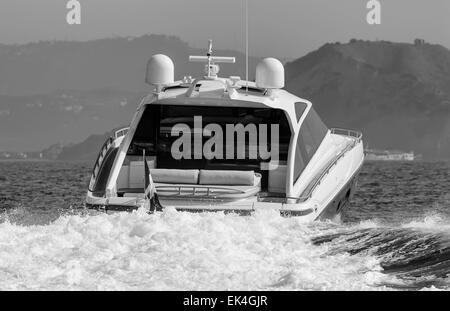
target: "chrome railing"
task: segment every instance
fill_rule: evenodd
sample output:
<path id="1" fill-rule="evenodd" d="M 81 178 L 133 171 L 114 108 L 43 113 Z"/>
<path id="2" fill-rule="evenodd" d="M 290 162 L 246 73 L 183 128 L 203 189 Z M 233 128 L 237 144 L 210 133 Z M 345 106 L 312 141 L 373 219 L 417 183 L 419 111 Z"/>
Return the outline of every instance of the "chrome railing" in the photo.
<path id="1" fill-rule="evenodd" d="M 120 129 L 115 132 L 115 139 L 119 138 L 120 137 L 124 136 L 128 133 L 129 129 L 129 127 L 124 128 Z"/>
<path id="2" fill-rule="evenodd" d="M 361 142 L 363 137 L 362 133 L 357 131 L 345 129 L 335 128 L 330 129 L 331 134 L 346 136 L 353 138 L 352 142 L 348 143 L 344 149 L 324 168 L 318 178 L 314 179 L 314 182 L 311 187 L 307 187 L 308 190 L 306 194 L 302 193 L 301 197 L 286 197 L 287 200 L 293 200 L 297 203 L 301 203 L 306 201 L 310 199 L 316 189 L 321 183 L 325 177 L 329 174 L 331 170 L 339 161 L 339 160 L 343 158 L 345 154 L 354 148 L 357 144 Z"/>
<path id="3" fill-rule="evenodd" d="M 331 134 L 333 134 L 351 137 L 357 139 L 357 143 L 361 141 L 363 136 L 361 132 L 353 130 L 337 128 L 332 128 L 331 130 L 330 128 Z"/>

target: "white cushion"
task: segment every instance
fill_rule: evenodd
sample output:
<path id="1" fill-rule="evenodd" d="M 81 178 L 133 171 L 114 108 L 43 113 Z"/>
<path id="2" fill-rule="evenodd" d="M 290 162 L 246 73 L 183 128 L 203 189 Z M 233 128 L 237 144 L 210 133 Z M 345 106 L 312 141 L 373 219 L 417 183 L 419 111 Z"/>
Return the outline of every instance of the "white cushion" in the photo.
<path id="1" fill-rule="evenodd" d="M 257 181 L 255 177 L 255 171 L 242 171 L 220 170 L 200 170 L 199 179 L 199 184 L 204 185 L 227 185 L 236 186 L 240 185 L 245 186 L 255 186 Z"/>
<path id="2" fill-rule="evenodd" d="M 167 169 L 150 169 L 150 173 L 153 181 L 157 183 L 180 184 L 198 184 L 199 170 L 189 170 Z"/>

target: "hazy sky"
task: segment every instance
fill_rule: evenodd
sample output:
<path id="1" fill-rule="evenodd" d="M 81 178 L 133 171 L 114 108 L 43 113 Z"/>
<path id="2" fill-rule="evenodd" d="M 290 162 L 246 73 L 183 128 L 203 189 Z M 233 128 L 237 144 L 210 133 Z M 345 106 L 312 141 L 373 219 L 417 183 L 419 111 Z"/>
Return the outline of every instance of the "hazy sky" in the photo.
<path id="1" fill-rule="evenodd" d="M 242 50 L 244 45 L 243 0 L 80 0 L 82 7 L 82 25 L 68 26 L 66 20 L 66 0 L 0 0 L 0 43 L 19 43 L 42 40 L 62 39 L 67 40 L 82 40 L 118 36 L 138 36 L 151 33 L 177 35 L 197 48 L 205 46 L 208 38 L 214 39 L 216 47 Z M 366 23 L 366 5 L 368 0 L 249 0 L 249 13 L 250 53 L 258 56 L 299 57 L 327 42 L 341 41 L 345 42 L 352 38 L 375 39 L 410 42 L 415 38 L 422 38 L 429 42 L 442 44 L 450 48 L 450 0 L 381 0 L 382 8 L 382 24 L 378 26 L 371 26 Z"/>

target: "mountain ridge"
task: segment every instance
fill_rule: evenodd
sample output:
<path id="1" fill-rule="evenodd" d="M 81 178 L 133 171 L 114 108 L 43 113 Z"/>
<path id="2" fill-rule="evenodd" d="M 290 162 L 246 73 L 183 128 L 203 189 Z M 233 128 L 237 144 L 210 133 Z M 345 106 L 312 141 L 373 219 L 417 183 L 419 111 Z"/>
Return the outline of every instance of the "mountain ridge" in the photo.
<path id="1" fill-rule="evenodd" d="M 415 44 L 355 40 L 346 44 L 326 44 L 317 50 L 291 63 L 286 64 L 287 90 L 297 95 L 311 100 L 320 114 L 329 126 L 348 127 L 362 130 L 365 136 L 365 141 L 379 148 L 412 150 L 430 157 L 446 156 L 450 155 L 449 137 L 450 97 L 450 51 L 444 47 L 425 43 Z"/>
<path id="2" fill-rule="evenodd" d="M 189 54 L 204 54 L 205 51 L 191 48 L 183 41 L 175 37 L 151 35 L 137 38 L 121 38 L 96 40 L 85 42 L 49 42 L 12 46 L 0 45 L 0 142 L 1 150 L 19 146 L 29 150 L 59 142 L 71 142 L 80 141 L 91 134 L 108 132 L 118 124 L 127 124 L 142 97 L 150 90 L 144 83 L 145 63 L 153 53 L 166 53 L 174 59 L 177 80 L 184 75 L 201 75 L 202 67 L 197 64 L 190 64 L 187 60 Z M 328 43 L 302 57 L 286 63 L 286 89 L 296 95 L 312 101 L 314 106 L 329 127 L 343 127 L 361 130 L 364 134 L 364 141 L 374 148 L 412 150 L 429 158 L 450 157 L 450 51 L 441 45 L 425 43 L 422 39 L 410 44 L 384 41 L 366 41 L 354 39 L 347 43 Z M 243 55 L 232 51 L 216 51 L 215 55 L 238 56 L 238 64 L 222 66 L 221 76 L 244 74 Z M 251 57 L 250 72 L 254 73 L 257 59 Z M 81 157 L 82 148 L 74 154 L 74 158 Z M 3 74 L 5 69 L 13 74 Z M 97 150 L 88 153 L 96 154 Z"/>
<path id="3" fill-rule="evenodd" d="M 43 41 L 17 45 L 0 45 L 0 72 L 5 73 L 0 76 L 0 94 L 17 96 L 47 94 L 52 92 L 68 90 L 87 91 L 104 88 L 136 92 L 148 91 L 148 86 L 144 83 L 145 65 L 148 59 L 154 54 L 163 53 L 171 57 L 175 64 L 175 76 L 181 78 L 185 75 L 201 75 L 204 69 L 197 64 L 189 63 L 188 55 L 206 55 L 206 41 L 204 50 L 193 48 L 177 37 L 151 34 L 138 37 L 122 37 L 84 41 Z M 222 66 L 221 74 L 226 76 L 233 75 L 245 75 L 245 56 L 241 52 L 226 50 L 214 50 L 214 54 L 218 56 L 234 56 L 237 60 L 236 64 L 229 64 Z M 249 61 L 250 68 L 255 68 L 257 59 L 250 56 Z"/>

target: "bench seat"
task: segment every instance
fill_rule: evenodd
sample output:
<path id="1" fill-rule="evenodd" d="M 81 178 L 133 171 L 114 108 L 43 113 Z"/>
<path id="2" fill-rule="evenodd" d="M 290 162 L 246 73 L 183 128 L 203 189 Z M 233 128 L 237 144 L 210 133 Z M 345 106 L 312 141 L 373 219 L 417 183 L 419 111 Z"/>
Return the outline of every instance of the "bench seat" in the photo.
<path id="1" fill-rule="evenodd" d="M 207 198 L 234 199 L 247 198 L 255 195 L 261 191 L 261 174 L 250 171 L 191 170 L 152 169 L 151 168 L 150 173 L 154 182 L 158 196 L 163 197 L 186 199 L 202 199 Z M 120 188 L 117 192 L 119 196 L 128 197 L 133 197 L 144 194 L 144 187 L 140 188 Z"/>

